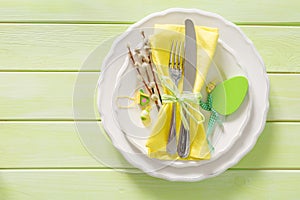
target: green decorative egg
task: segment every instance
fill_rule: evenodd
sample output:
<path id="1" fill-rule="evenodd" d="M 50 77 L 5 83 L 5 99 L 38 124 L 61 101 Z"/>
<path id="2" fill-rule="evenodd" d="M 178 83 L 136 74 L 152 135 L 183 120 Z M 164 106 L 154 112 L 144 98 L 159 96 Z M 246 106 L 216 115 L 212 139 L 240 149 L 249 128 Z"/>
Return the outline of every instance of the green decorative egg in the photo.
<path id="1" fill-rule="evenodd" d="M 229 115 L 236 111 L 242 103 L 247 93 L 248 89 L 248 80 L 243 76 L 237 76 L 229 79 L 217 85 L 214 89 L 211 94 L 212 96 L 212 107 L 219 113 L 223 115 Z"/>

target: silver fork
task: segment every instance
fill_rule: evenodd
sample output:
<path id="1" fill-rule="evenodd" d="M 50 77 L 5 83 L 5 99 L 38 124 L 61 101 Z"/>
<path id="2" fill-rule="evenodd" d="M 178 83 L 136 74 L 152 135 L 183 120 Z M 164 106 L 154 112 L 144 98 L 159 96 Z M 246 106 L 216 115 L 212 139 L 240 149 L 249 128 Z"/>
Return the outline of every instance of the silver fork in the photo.
<path id="1" fill-rule="evenodd" d="M 182 76 L 183 71 L 181 61 L 181 54 L 183 43 L 184 42 L 180 42 L 176 41 L 175 46 L 173 41 L 171 46 L 169 60 L 169 66 L 168 64 L 169 71 L 169 75 L 172 80 L 176 86 L 177 87 L 180 80 Z M 172 103 L 172 114 L 171 118 L 169 135 L 168 140 L 167 147 L 166 149 L 169 154 L 172 155 L 176 154 L 177 150 L 176 128 L 176 103 Z"/>

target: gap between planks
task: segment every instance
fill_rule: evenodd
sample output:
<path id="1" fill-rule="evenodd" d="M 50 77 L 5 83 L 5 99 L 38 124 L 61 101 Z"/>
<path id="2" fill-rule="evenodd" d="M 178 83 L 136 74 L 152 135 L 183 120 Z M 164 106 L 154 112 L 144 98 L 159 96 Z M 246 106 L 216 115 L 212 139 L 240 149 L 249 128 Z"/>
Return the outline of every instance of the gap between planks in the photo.
<path id="1" fill-rule="evenodd" d="M 41 118 L 37 119 L 0 119 L 0 123 L 25 123 L 30 122 L 30 123 L 34 122 L 45 123 L 57 123 L 74 122 L 100 122 L 102 121 L 101 118 L 97 119 L 60 119 L 44 119 Z M 266 120 L 266 122 L 271 123 L 300 123 L 300 119 L 298 120 Z"/>
<path id="2" fill-rule="evenodd" d="M 19 20 L 9 20 L 5 21 L 0 21 L 0 24 L 45 24 L 49 25 L 54 24 L 54 25 L 59 24 L 66 25 L 70 24 L 74 25 L 78 24 L 79 25 L 85 24 L 89 25 L 93 24 L 100 25 L 102 24 L 107 25 L 123 25 L 123 24 L 127 25 L 131 25 L 137 22 L 138 21 L 80 21 L 62 20 L 58 21 L 50 20 L 39 21 L 29 20 L 23 20 L 25 21 Z M 236 25 L 243 26 L 300 26 L 300 22 L 231 22 Z"/>
<path id="3" fill-rule="evenodd" d="M 33 172 L 38 171 L 43 172 L 43 171 L 47 172 L 48 171 L 55 171 L 60 172 L 65 171 L 72 172 L 70 171 L 77 172 L 82 172 L 87 171 L 92 172 L 90 171 L 99 172 L 105 172 L 103 171 L 110 172 L 120 172 L 124 173 L 133 172 L 142 172 L 137 168 L 107 168 L 103 167 L 95 168 L 90 167 L 88 168 L 63 168 L 46 168 L 41 167 L 37 168 L 0 168 L 0 171 L 9 171 L 11 172 L 16 171 L 21 172 L 19 171 Z M 298 171 L 300 174 L 300 168 L 229 168 L 225 171 L 268 171 L 270 172 L 279 171 L 279 172 L 286 171 L 284 172 L 293 171 L 293 172 Z M 128 172 L 127 172 L 123 170 L 128 170 Z M 146 174 L 143 171 L 142 174 Z"/>
<path id="4" fill-rule="evenodd" d="M 25 72 L 34 73 L 68 73 L 72 72 L 75 73 L 82 73 L 86 72 L 97 73 L 101 73 L 101 70 L 56 70 L 51 70 L 47 69 L 47 70 L 38 69 L 18 70 L 14 70 L 0 69 L 0 73 L 27 73 Z M 300 74 L 300 70 L 299 72 L 295 72 L 279 71 L 275 71 L 273 72 L 267 72 L 267 74 L 277 74 L 281 75 L 286 74 Z"/>
<path id="5" fill-rule="evenodd" d="M 0 171 L 13 171 L 11 170 L 20 171 L 38 171 L 36 170 L 43 171 L 61 171 L 65 170 L 70 171 L 119 171 L 121 172 L 125 170 L 135 171 L 135 170 L 139 171 L 139 169 L 137 168 L 131 167 L 133 168 L 125 167 L 121 168 L 121 167 L 116 168 L 104 167 L 27 167 L 22 167 L 18 168 L 0 168 Z M 229 168 L 226 170 L 235 171 L 252 171 L 256 170 L 263 171 L 300 171 L 300 167 L 296 167 L 298 168 Z"/>

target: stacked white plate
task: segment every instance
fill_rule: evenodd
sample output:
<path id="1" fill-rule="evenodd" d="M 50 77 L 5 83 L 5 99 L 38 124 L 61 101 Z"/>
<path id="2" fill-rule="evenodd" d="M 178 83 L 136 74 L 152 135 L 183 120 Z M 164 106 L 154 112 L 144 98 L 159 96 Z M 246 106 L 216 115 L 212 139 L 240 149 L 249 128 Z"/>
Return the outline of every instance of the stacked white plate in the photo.
<path id="1" fill-rule="evenodd" d="M 269 84 L 264 66 L 262 60 L 258 54 L 250 40 L 246 37 L 238 27 L 215 14 L 193 9 L 170 9 L 159 13 L 155 13 L 145 18 L 133 25 L 115 41 L 103 64 L 101 75 L 98 84 L 98 106 L 104 129 L 111 139 L 114 145 L 132 165 L 142 170 L 149 175 L 174 181 L 196 181 L 215 176 L 221 173 L 238 162 L 245 154 L 251 150 L 264 127 L 269 103 L 268 104 Z M 154 25 L 158 23 L 163 24 L 183 24 L 186 18 L 191 18 L 196 25 L 219 28 L 220 36 L 215 56 L 214 56 L 211 68 L 206 81 L 215 80 L 219 69 L 223 73 L 226 79 L 237 75 L 247 77 L 249 84 L 248 94 L 238 111 L 226 118 L 224 122 L 224 132 L 220 133 L 220 130 L 216 129 L 212 139 L 215 149 L 210 160 L 200 161 L 164 161 L 148 158 L 145 143 L 151 131 L 151 126 L 146 128 L 140 123 L 138 109 L 119 109 L 116 105 L 116 97 L 125 95 L 130 96 L 139 86 L 139 82 L 136 77 L 136 73 L 128 63 L 126 51 L 126 45 L 129 41 L 133 46 L 140 42 L 135 38 L 140 38 L 140 29 L 145 30 L 147 35 L 151 35 Z M 151 114 L 155 116 L 155 108 Z M 209 117 L 208 112 L 205 117 Z"/>

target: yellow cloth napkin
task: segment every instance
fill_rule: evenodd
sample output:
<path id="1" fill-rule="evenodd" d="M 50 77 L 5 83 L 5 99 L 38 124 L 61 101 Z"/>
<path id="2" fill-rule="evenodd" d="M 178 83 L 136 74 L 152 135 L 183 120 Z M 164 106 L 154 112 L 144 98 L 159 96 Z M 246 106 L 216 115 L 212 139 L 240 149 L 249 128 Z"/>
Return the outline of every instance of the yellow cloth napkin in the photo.
<path id="1" fill-rule="evenodd" d="M 157 68 L 158 73 L 165 76 L 168 76 L 169 53 L 172 41 L 174 40 L 179 41 L 184 41 L 185 28 L 181 25 L 163 24 L 155 24 L 155 34 L 150 38 L 150 42 L 152 50 L 152 55 L 153 61 Z M 197 72 L 193 92 L 195 93 L 199 93 L 204 84 L 206 75 L 215 52 L 219 34 L 217 28 L 204 27 L 200 26 L 195 26 L 197 45 Z M 168 103 L 162 106 L 160 110 L 155 124 L 151 134 L 145 146 L 148 148 L 148 157 L 165 160 L 182 159 L 177 154 L 172 156 L 166 152 L 166 147 L 168 139 L 171 119 L 171 110 L 172 104 Z M 210 151 L 207 143 L 206 136 L 203 124 L 197 124 L 192 120 L 190 120 L 190 136 L 191 140 L 190 153 L 188 157 L 182 160 L 191 160 L 210 159 Z M 177 102 L 176 117 L 177 142 L 179 137 L 179 129 L 181 124 L 179 107 Z M 182 90 L 183 78 L 182 78 L 178 87 L 181 92 Z M 164 92 L 168 94 L 167 88 L 164 88 Z"/>

